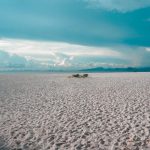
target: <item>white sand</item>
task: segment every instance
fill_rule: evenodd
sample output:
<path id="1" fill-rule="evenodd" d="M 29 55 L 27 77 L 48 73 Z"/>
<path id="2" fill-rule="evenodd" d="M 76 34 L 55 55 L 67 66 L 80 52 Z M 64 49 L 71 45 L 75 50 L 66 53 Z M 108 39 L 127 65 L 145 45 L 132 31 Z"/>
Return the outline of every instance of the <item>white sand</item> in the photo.
<path id="1" fill-rule="evenodd" d="M 122 150 L 120 149 L 129 150 L 150 150 L 150 73 L 104 73 L 100 74 L 90 74 L 90 77 L 85 79 L 80 79 L 68 78 L 66 74 L 57 75 L 55 74 L 22 74 L 0 75 L 0 150 L 10 149 L 35 150 L 52 150 L 56 149 L 65 150 Z"/>

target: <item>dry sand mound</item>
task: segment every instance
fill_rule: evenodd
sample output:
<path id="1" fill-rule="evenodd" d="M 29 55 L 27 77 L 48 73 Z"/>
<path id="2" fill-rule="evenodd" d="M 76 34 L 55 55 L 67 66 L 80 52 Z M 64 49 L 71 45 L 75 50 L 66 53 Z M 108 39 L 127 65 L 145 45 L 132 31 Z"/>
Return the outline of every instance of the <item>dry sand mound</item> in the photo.
<path id="1" fill-rule="evenodd" d="M 0 75 L 0 150 L 12 149 L 33 150 L 52 150 L 56 149 L 65 150 L 127 150 L 150 150 L 150 73 L 109 73 L 107 74 L 90 74 L 89 78 L 84 79 L 68 78 L 66 74 L 59 75 L 55 74 L 22 74 Z"/>

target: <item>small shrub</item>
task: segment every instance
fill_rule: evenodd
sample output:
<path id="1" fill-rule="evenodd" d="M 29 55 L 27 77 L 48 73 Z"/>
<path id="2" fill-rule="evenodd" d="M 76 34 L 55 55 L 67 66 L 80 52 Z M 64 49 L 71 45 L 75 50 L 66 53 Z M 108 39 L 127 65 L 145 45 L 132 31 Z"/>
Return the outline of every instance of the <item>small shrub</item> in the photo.
<path id="1" fill-rule="evenodd" d="M 74 74 L 73 76 L 72 74 L 72 77 L 79 78 L 84 78 L 88 77 L 88 74 L 84 74 L 82 75 L 78 74 Z"/>
<path id="2" fill-rule="evenodd" d="M 83 74 L 84 79 L 86 77 L 88 77 L 88 74 Z"/>
<path id="3" fill-rule="evenodd" d="M 71 76 L 79 78 L 81 76 L 79 74 L 75 74 Z"/>

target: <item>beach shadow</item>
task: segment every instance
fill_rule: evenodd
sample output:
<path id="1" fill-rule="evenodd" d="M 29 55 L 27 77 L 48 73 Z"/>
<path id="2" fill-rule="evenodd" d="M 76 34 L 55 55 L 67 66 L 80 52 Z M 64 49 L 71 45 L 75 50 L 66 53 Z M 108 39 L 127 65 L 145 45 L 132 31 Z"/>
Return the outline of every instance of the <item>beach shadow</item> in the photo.
<path id="1" fill-rule="evenodd" d="M 7 145 L 7 143 L 4 139 L 4 138 L 0 136 L 0 150 L 11 150 Z"/>

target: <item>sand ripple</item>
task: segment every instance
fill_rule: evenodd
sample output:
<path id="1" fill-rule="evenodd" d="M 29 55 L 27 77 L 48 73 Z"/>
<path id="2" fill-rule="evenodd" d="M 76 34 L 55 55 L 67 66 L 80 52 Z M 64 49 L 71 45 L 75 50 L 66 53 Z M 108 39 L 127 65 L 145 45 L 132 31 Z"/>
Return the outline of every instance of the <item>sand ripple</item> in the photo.
<path id="1" fill-rule="evenodd" d="M 0 75 L 0 150 L 14 149 L 21 150 L 58 150 L 56 149 L 65 150 L 150 150 L 150 73 L 112 73 L 104 74 L 91 74 L 89 78 L 81 79 L 68 78 L 66 74 L 22 74 Z"/>

